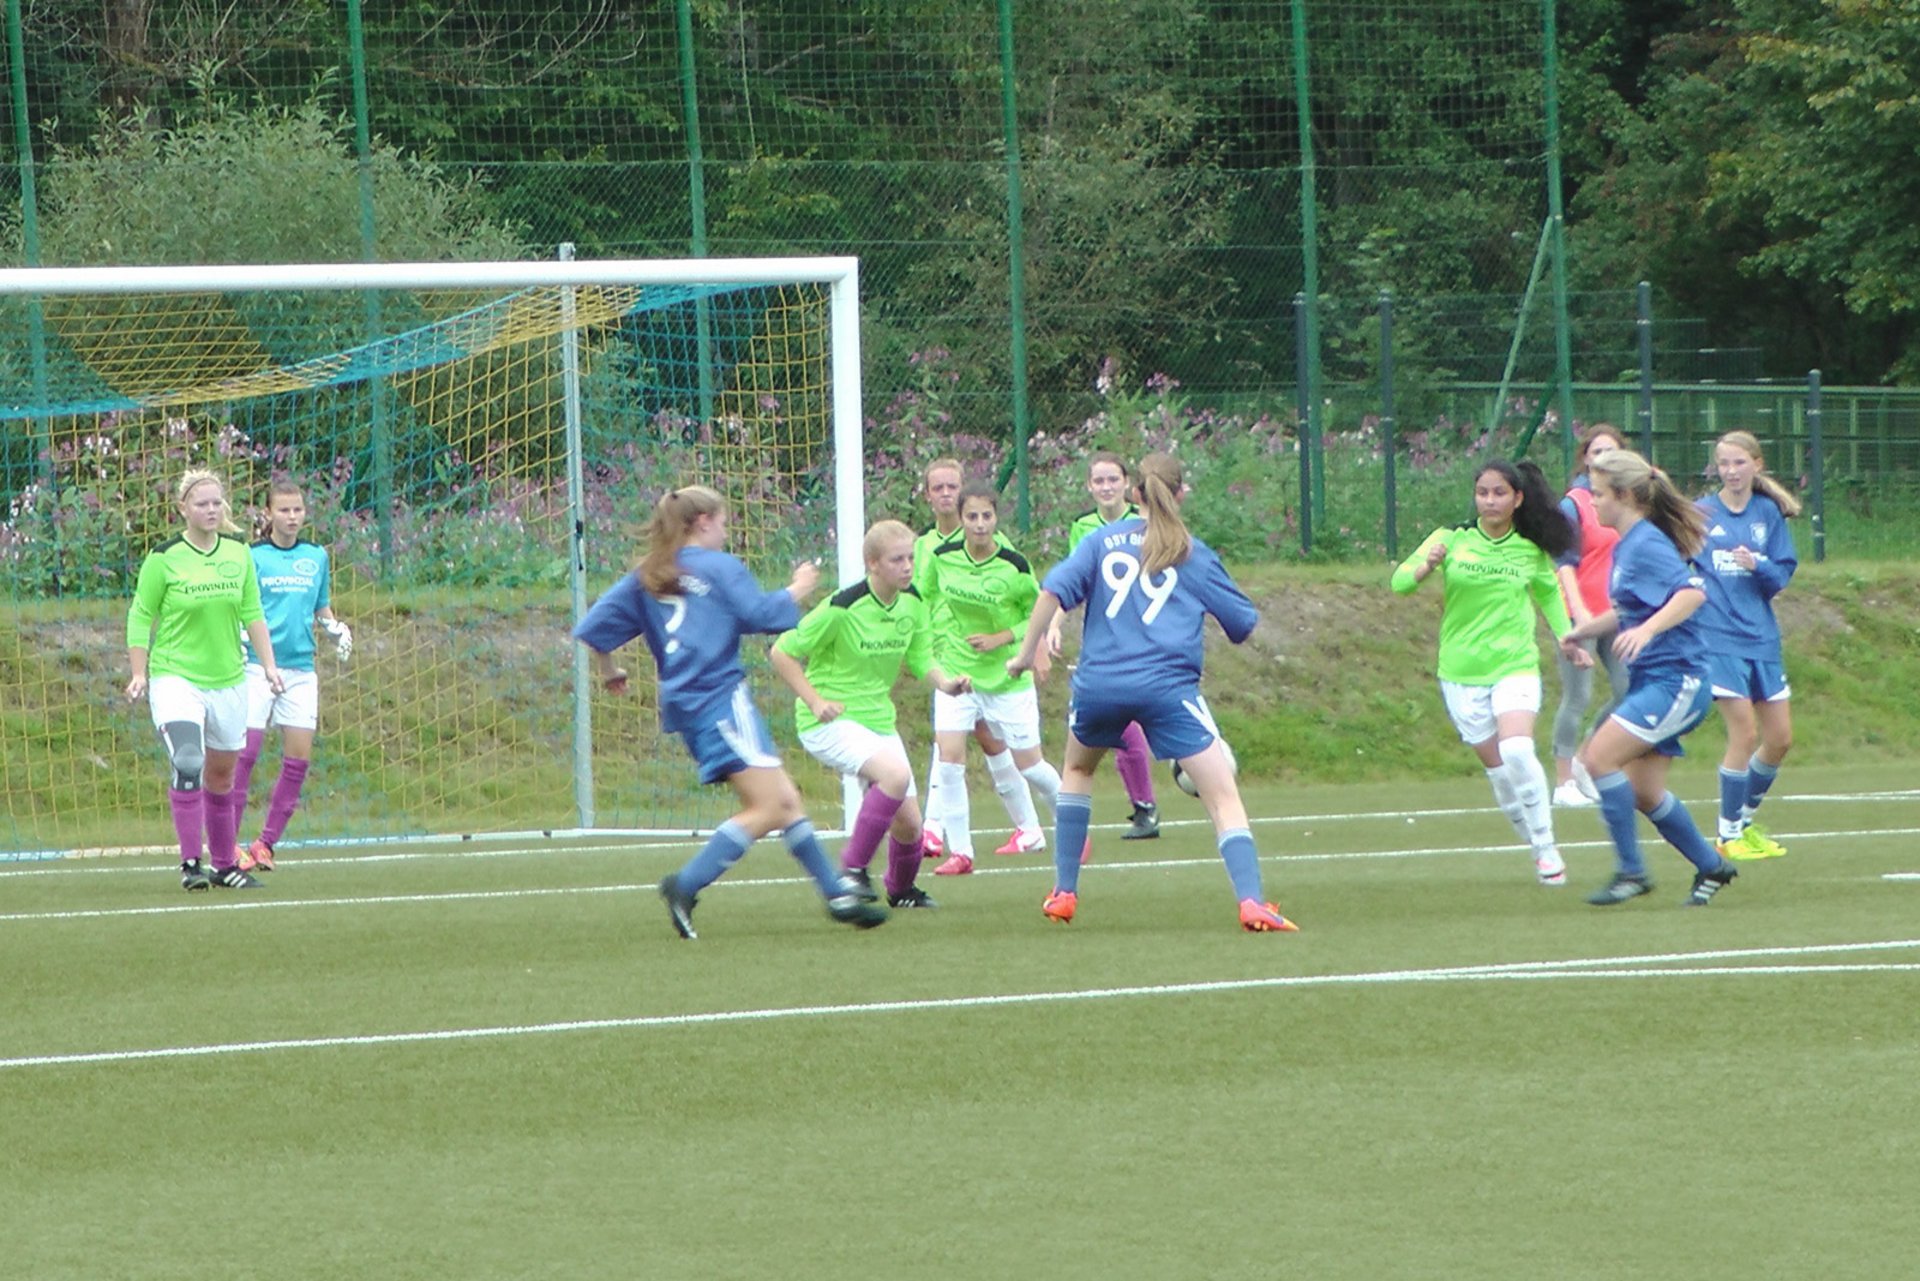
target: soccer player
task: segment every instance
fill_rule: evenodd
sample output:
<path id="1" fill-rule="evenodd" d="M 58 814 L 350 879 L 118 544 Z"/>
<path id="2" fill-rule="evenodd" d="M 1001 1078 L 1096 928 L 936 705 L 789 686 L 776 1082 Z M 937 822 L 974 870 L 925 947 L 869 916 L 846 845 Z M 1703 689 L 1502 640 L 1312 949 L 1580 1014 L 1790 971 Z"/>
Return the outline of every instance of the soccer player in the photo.
<path id="1" fill-rule="evenodd" d="M 1390 576 L 1393 591 L 1408 595 L 1436 572 L 1442 577 L 1443 603 L 1437 670 L 1443 700 L 1457 732 L 1479 757 L 1500 809 L 1532 851 L 1537 880 L 1544 885 L 1565 885 L 1566 869 L 1554 836 L 1547 781 L 1535 748 L 1534 727 L 1542 696 L 1534 611 L 1544 616 L 1555 637 L 1565 637 L 1572 627 L 1553 562 L 1573 537 L 1537 465 L 1495 459 L 1481 466 L 1474 477 L 1475 522 L 1434 531 Z M 1576 648 L 1569 661 L 1591 664 L 1591 656 Z"/>
<path id="2" fill-rule="evenodd" d="M 1115 521 L 1137 517 L 1140 511 L 1128 500 L 1128 483 L 1124 460 L 1111 451 L 1100 450 L 1090 457 L 1087 490 L 1096 503 L 1093 510 L 1076 518 L 1069 527 L 1067 545 L 1069 553 L 1088 535 Z M 1156 839 L 1159 835 L 1159 821 L 1146 737 L 1138 724 L 1129 724 L 1123 733 L 1121 746 L 1115 751 L 1115 765 L 1132 806 L 1129 830 L 1121 836 L 1122 840 Z M 1062 650 L 1060 633 L 1063 614 L 1056 614 L 1046 636 L 1050 655 L 1058 657 Z"/>
<path id="3" fill-rule="evenodd" d="M 1169 454 L 1149 453 L 1134 468 L 1132 496 L 1143 514 L 1105 527 L 1081 543 L 1049 573 L 1018 654 L 1006 664 L 1008 672 L 1024 674 L 1042 660 L 1045 633 L 1057 612 L 1086 604 L 1080 658 L 1073 676 L 1073 707 L 1056 819 L 1055 884 L 1041 908 L 1048 920 L 1069 924 L 1077 913 L 1079 863 L 1070 852 L 1082 846 L 1090 823 L 1093 772 L 1106 752 L 1119 747 L 1127 724 L 1139 723 L 1156 758 L 1177 760 L 1192 778 L 1211 819 L 1238 906 L 1239 925 L 1249 932 L 1292 931 L 1298 928 L 1264 897 L 1258 855 L 1230 763 L 1200 689 L 1205 618 L 1213 615 L 1233 643 L 1243 643 L 1258 622 L 1258 612 L 1205 544 L 1192 537 L 1179 513 L 1186 491 L 1180 466 Z"/>
<path id="4" fill-rule="evenodd" d="M 814 608 L 773 646 L 771 667 L 796 694 L 796 718 L 801 743 L 814 758 L 866 785 L 864 798 L 840 857 L 843 871 L 870 890 L 869 865 L 883 837 L 890 837 L 884 885 L 888 905 L 898 908 L 934 908 L 935 902 L 914 883 L 924 854 L 922 821 L 914 796 L 913 772 L 899 734 L 892 690 L 903 667 L 951 696 L 965 695 L 971 687 L 966 677 L 947 677 L 933 662 L 931 623 L 926 606 L 912 586 L 915 535 L 902 523 L 884 519 L 868 530 L 863 545 L 867 576 Z"/>
<path id="5" fill-rule="evenodd" d="M 246 666 L 248 709 L 246 737 L 229 797 L 236 834 L 243 833 L 251 776 L 270 726 L 281 730 L 282 761 L 259 837 L 238 852 L 238 865 L 244 870 L 273 871 L 275 847 L 295 810 L 308 771 L 318 719 L 319 691 L 314 665 L 314 622 L 333 640 L 342 663 L 351 655 L 352 631 L 334 616 L 330 603 L 330 569 L 327 549 L 300 537 L 307 515 L 301 486 L 286 477 L 270 483 L 267 536 L 256 541 L 251 550 L 264 614 L 284 685 L 278 694 L 269 686 L 257 654 L 249 649 Z"/>
<path id="6" fill-rule="evenodd" d="M 944 831 L 947 858 L 935 868 L 935 875 L 965 875 L 974 869 L 969 800 L 964 784 L 963 763 L 966 740 L 981 722 L 1010 749 L 1014 764 L 1051 814 L 1059 788 L 1059 774 L 1042 757 L 1038 702 L 1032 675 L 1010 675 L 1005 665 L 1026 634 L 1030 608 L 1040 590 L 1028 561 L 997 536 L 999 495 L 989 483 L 975 482 L 962 489 L 959 502 L 962 536 L 937 546 L 916 586 L 936 618 L 936 658 L 945 671 L 970 678 L 971 688 L 965 695 L 937 695 L 935 727 L 941 807 L 930 818 Z"/>
<path id="7" fill-rule="evenodd" d="M 1617 865 L 1612 882 L 1587 898 L 1595 906 L 1617 905 L 1651 892 L 1653 885 L 1640 851 L 1634 810 L 1645 812 L 1661 835 L 1696 868 L 1686 906 L 1706 906 L 1738 873 L 1704 838 L 1686 808 L 1665 788 L 1670 759 L 1683 753 L 1679 738 L 1703 721 L 1710 701 L 1706 640 L 1697 614 L 1707 598 L 1701 578 L 1687 560 L 1703 546 L 1704 514 L 1676 490 L 1667 477 L 1634 451 L 1617 449 L 1591 459 L 1592 491 L 1597 519 L 1618 533 L 1611 582 L 1611 609 L 1576 628 L 1562 641 L 1562 649 L 1614 629 L 1614 650 L 1629 665 L 1630 688 L 1580 750 L 1600 795 L 1599 810 L 1615 846 Z"/>
<path id="8" fill-rule="evenodd" d="M 1707 600 L 1699 617 L 1708 646 L 1713 697 L 1727 726 L 1727 746 L 1720 768 L 1719 851 L 1730 859 L 1753 859 L 1782 856 L 1787 850 L 1752 821 L 1791 746 L 1790 687 L 1782 660 L 1781 639 L 1771 600 L 1788 585 L 1798 563 L 1787 521 L 1801 511 L 1800 502 L 1766 471 L 1759 441 L 1749 432 L 1735 430 L 1716 441 L 1713 458 L 1722 487 L 1699 503 L 1706 520 L 1705 543 L 1693 560 L 1704 582 Z"/>
<path id="9" fill-rule="evenodd" d="M 977 722 L 973 734 L 985 757 L 993 785 L 1013 825 L 1013 832 L 995 854 L 1012 855 L 1044 849 L 1045 839 L 1029 787 L 1005 743 L 996 738 L 985 720 Z M 958 503 L 964 480 L 961 462 L 952 458 L 941 458 L 928 465 L 924 478 L 929 505 L 934 515 L 934 524 L 917 538 L 914 550 L 915 588 L 924 589 L 925 575 L 935 550 L 949 541 L 962 537 Z M 926 853 L 937 856 L 945 850 L 938 816 L 944 812 L 941 758 L 937 747 L 933 750 L 926 796 Z M 934 606 L 932 616 L 937 636 L 946 626 L 945 610 Z M 933 695 L 933 721 L 939 722 L 944 695 L 936 690 Z M 958 779 L 965 782 L 964 761 Z"/>
<path id="10" fill-rule="evenodd" d="M 1617 428 L 1607 423 L 1593 423 L 1582 434 L 1576 461 L 1578 470 L 1559 508 L 1575 532 L 1571 547 L 1556 562 L 1564 599 L 1575 626 L 1610 608 L 1607 592 L 1616 534 L 1595 518 L 1587 469 L 1591 457 L 1624 445 Z M 1558 783 L 1551 799 L 1555 805 L 1572 808 L 1591 807 L 1599 798 L 1576 755 L 1588 729 L 1587 714 L 1592 700 L 1594 665 L 1576 665 L 1563 652 L 1555 651 L 1561 694 L 1552 727 L 1552 744 Z M 1581 644 L 1606 672 L 1613 700 L 1625 694 L 1628 682 L 1627 668 L 1612 651 L 1611 633 Z"/>
<path id="11" fill-rule="evenodd" d="M 699 893 L 725 873 L 757 839 L 779 828 L 787 849 L 814 881 L 833 919 L 865 929 L 885 922 L 888 911 L 835 870 L 824 852 L 752 698 L 738 652 L 742 635 L 782 633 L 800 621 L 798 604 L 815 590 L 819 570 L 810 563 L 799 564 L 784 591 L 764 592 L 743 563 L 725 551 L 729 513 L 721 494 L 705 486 L 688 486 L 665 494 L 652 513 L 643 560 L 595 603 L 572 632 L 587 647 L 606 690 L 623 695 L 629 688 L 628 673 L 613 662 L 613 652 L 636 637 L 643 637 L 658 669 L 661 728 L 681 735 L 705 785 L 726 780 L 743 805 L 682 868 L 663 879 L 658 889 L 678 934 L 694 940 L 692 917 Z"/>
<path id="12" fill-rule="evenodd" d="M 181 856 L 181 881 L 187 891 L 205 891 L 212 885 L 236 889 L 258 888 L 259 881 L 236 864 L 234 815 L 229 803 L 239 752 L 245 741 L 248 704 L 240 632 L 245 629 L 269 689 L 277 695 L 284 688 L 263 614 L 254 564 L 232 518 L 221 479 L 209 471 L 195 469 L 183 474 L 174 491 L 185 529 L 148 553 L 140 568 L 125 630 L 132 676 L 124 689 L 129 702 L 145 697 L 171 763 L 170 807 Z"/>

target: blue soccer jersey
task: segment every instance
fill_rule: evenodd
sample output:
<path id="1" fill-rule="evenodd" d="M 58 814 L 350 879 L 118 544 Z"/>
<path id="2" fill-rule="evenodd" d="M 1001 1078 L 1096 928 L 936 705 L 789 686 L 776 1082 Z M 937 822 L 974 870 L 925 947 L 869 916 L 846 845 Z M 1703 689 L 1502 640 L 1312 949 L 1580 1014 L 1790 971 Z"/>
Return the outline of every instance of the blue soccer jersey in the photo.
<path id="1" fill-rule="evenodd" d="M 680 594 L 656 598 L 642 587 L 636 574 L 629 574 L 607 591 L 573 630 L 574 637 L 599 652 L 611 653 L 636 637 L 644 637 L 659 671 L 661 724 L 671 733 L 698 728 L 717 706 L 727 704 L 746 677 L 738 651 L 742 635 L 779 633 L 798 625 L 800 608 L 786 590 L 764 591 L 741 561 L 728 553 L 688 545 L 679 551 Z"/>
<path id="2" fill-rule="evenodd" d="M 1707 603 L 1699 615 L 1708 645 L 1717 654 L 1757 661 L 1779 661 L 1781 649 L 1779 628 L 1770 601 L 1788 585 L 1798 562 L 1787 520 L 1770 497 L 1753 493 L 1742 512 L 1731 511 L 1716 493 L 1698 502 L 1707 519 L 1707 542 L 1693 560 L 1704 581 Z M 1740 566 L 1733 553 L 1743 546 L 1752 553 L 1755 563 L 1751 570 Z"/>
<path id="3" fill-rule="evenodd" d="M 291 670 L 313 671 L 315 648 L 313 622 L 317 610 L 330 607 L 330 563 L 327 549 L 302 539 L 285 549 L 266 538 L 252 545 L 251 552 L 259 582 L 262 606 L 277 666 Z M 249 663 L 259 662 L 249 642 L 246 657 Z"/>
<path id="4" fill-rule="evenodd" d="M 1150 576 L 1142 575 L 1140 560 L 1145 521 L 1126 517 L 1083 537 L 1066 560 L 1049 572 L 1043 585 L 1067 610 L 1086 603 L 1081 653 L 1072 682 L 1077 697 L 1083 690 L 1111 697 L 1116 691 L 1144 698 L 1189 689 L 1198 682 L 1203 666 L 1203 628 L 1208 614 L 1216 618 L 1232 643 L 1242 643 L 1258 623 L 1259 612 L 1234 582 L 1212 550 L 1195 538 L 1187 561 Z"/>
<path id="5" fill-rule="evenodd" d="M 1701 578 L 1666 535 L 1650 521 L 1642 519 L 1626 532 L 1614 547 L 1609 593 L 1622 632 L 1646 622 L 1679 591 L 1689 588 L 1705 590 Z M 1648 642 L 1629 668 L 1636 677 L 1683 673 L 1704 674 L 1706 667 L 1706 643 L 1700 620 L 1705 607 Z"/>

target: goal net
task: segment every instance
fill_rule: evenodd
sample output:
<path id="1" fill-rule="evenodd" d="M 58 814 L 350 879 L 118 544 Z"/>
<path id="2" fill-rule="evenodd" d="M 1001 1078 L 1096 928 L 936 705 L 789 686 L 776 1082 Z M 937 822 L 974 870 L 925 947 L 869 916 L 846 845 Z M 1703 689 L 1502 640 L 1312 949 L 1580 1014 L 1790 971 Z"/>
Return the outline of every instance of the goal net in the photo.
<path id="1" fill-rule="evenodd" d="M 700 481 L 729 496 L 733 547 L 773 586 L 799 557 L 824 557 L 822 576 L 857 577 L 862 523 L 856 264 L 848 258 L 755 260 L 0 270 L 0 798 L 0 857 L 170 845 L 165 759 L 144 703 L 128 704 L 125 617 L 141 558 L 182 527 L 171 488 L 189 467 L 221 474 L 246 539 L 262 536 L 269 482 L 285 476 L 303 487 L 310 539 L 331 551 L 333 611 L 354 629 L 352 660 L 342 665 L 320 638 L 320 737 L 289 842 L 600 828 L 690 832 L 725 815 L 727 798 L 698 788 L 683 750 L 660 734 L 650 678 L 623 701 L 596 693 L 568 632 L 578 613 L 635 561 L 651 504 L 669 487 Z M 254 778 L 246 831 L 254 831 L 279 764 L 278 734 L 270 731 Z M 792 724 L 760 663 L 754 675 L 775 732 Z M 839 795 L 823 774 L 801 781 L 821 801 Z"/>

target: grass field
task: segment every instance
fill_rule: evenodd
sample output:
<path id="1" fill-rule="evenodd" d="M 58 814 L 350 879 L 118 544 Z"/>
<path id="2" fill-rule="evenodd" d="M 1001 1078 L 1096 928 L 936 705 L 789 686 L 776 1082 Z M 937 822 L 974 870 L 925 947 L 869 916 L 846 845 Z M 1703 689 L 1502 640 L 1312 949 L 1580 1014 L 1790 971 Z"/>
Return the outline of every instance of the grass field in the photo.
<path id="1" fill-rule="evenodd" d="M 1909 768 L 1804 767 L 1787 771 L 1767 813 L 1791 856 L 1753 865 L 1705 911 L 1681 911 L 1687 868 L 1650 843 L 1657 894 L 1607 911 L 1580 902 L 1611 868 L 1593 812 L 1557 814 L 1574 884 L 1545 890 L 1479 787 L 1450 783 L 1253 790 L 1269 891 L 1304 927 L 1296 936 L 1244 936 L 1197 807 L 1170 795 L 1162 841 L 1123 845 L 1104 829 L 1073 926 L 1049 926 L 1037 911 L 1050 877 L 1042 858 L 988 859 L 970 880 L 927 880 L 943 905 L 862 934 L 832 926 L 777 845 L 766 843 L 701 900 L 698 943 L 675 939 L 651 888 L 687 851 L 683 845 L 287 852 L 262 893 L 187 897 L 167 863 L 129 858 L 1 867 L 0 1170 L 9 1198 L 5 1274 L 25 1278 L 983 1277 L 1894 1278 L 1912 1275 L 1910 1196 L 1920 1181 L 1920 879 L 1920 799 Z M 1711 765 L 1694 761 L 1676 779 L 1707 820 Z"/>

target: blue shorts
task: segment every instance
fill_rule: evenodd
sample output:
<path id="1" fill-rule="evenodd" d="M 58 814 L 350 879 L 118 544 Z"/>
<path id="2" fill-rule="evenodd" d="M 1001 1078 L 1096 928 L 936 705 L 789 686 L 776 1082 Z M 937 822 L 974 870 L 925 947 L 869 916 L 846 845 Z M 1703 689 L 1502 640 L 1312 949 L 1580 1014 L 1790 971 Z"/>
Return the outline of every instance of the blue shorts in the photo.
<path id="1" fill-rule="evenodd" d="M 1713 697 L 1743 699 L 1753 702 L 1787 701 L 1791 692 L 1783 664 L 1777 661 L 1757 660 L 1714 654 L 1709 656 L 1708 664 Z"/>
<path id="2" fill-rule="evenodd" d="M 1129 725 L 1138 722 L 1155 759 L 1182 760 L 1202 752 L 1219 737 L 1217 727 L 1197 684 L 1181 691 L 1140 699 L 1111 700 L 1076 692 L 1068 716 L 1069 730 L 1085 746 L 1117 750 Z"/>
<path id="3" fill-rule="evenodd" d="M 1708 681 L 1699 673 L 1674 673 L 1652 678 L 1643 683 L 1636 677 L 1626 694 L 1610 711 L 1609 718 L 1662 755 L 1677 757 L 1685 755 L 1679 739 L 1703 721 L 1712 705 L 1712 697 Z"/>
<path id="4" fill-rule="evenodd" d="M 748 768 L 777 768 L 782 765 L 767 725 L 752 702 L 750 688 L 743 682 L 726 701 L 717 702 L 680 732 L 684 742 L 699 769 L 699 781 L 703 784 L 719 783 Z"/>

